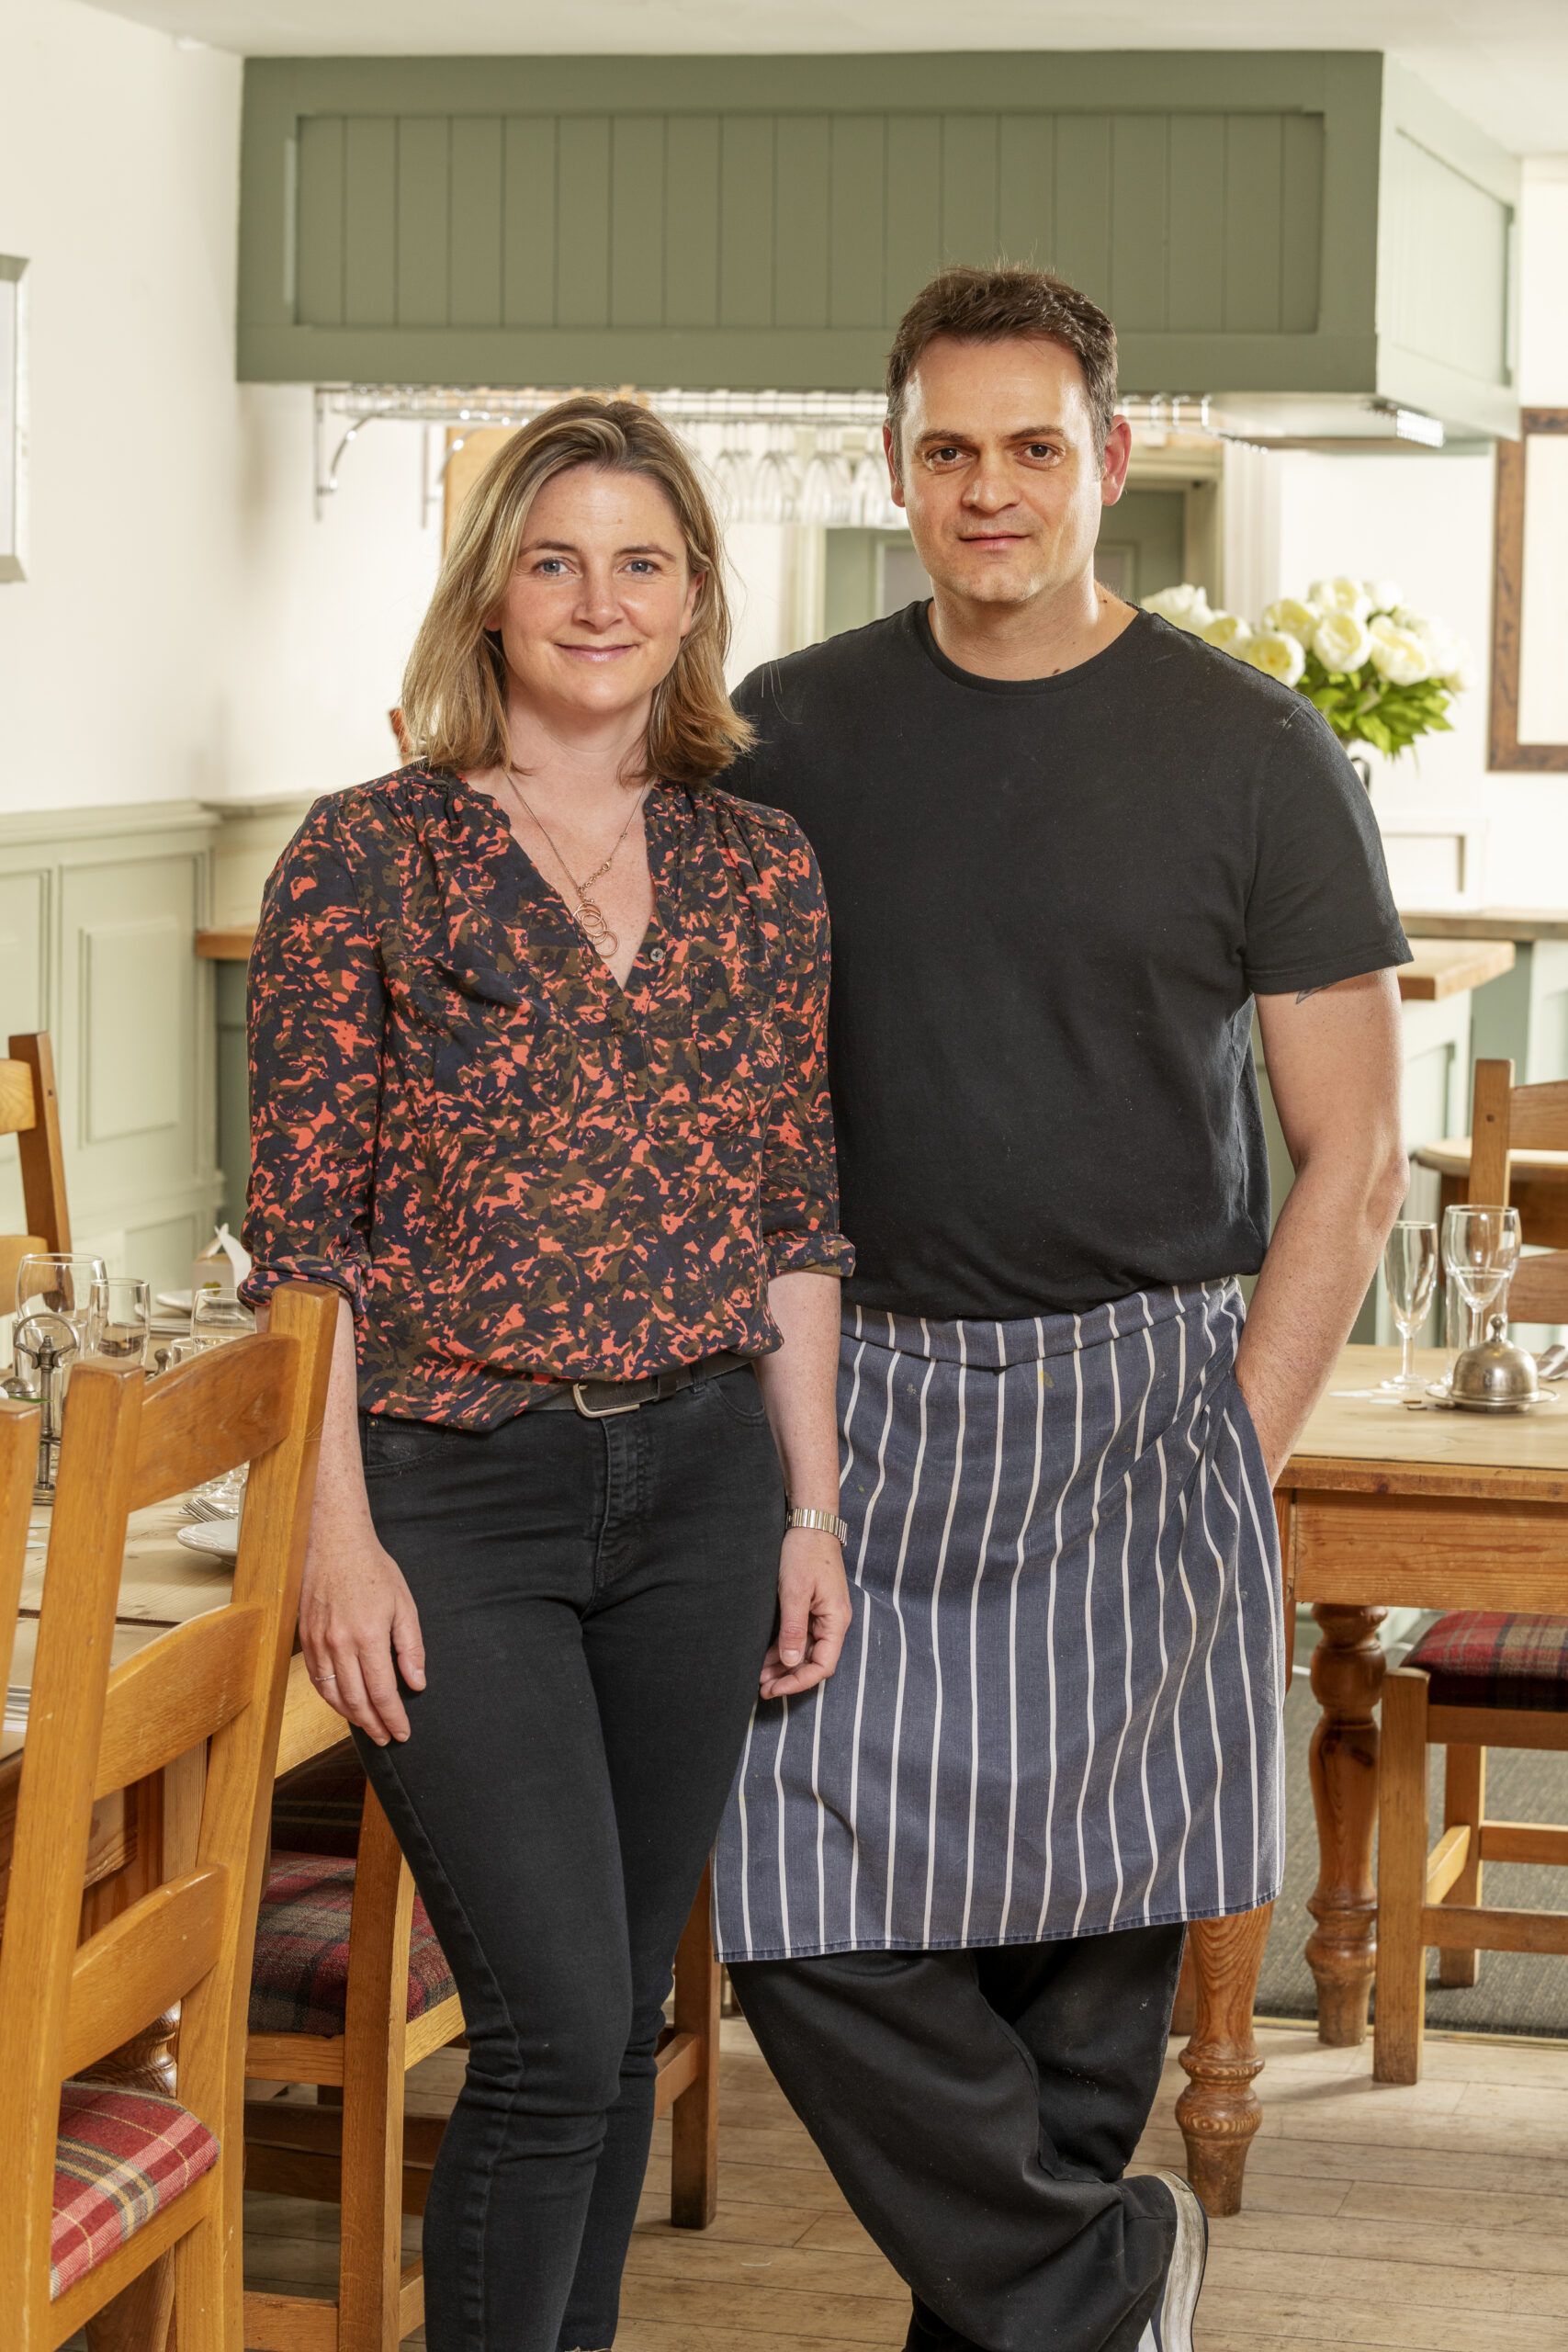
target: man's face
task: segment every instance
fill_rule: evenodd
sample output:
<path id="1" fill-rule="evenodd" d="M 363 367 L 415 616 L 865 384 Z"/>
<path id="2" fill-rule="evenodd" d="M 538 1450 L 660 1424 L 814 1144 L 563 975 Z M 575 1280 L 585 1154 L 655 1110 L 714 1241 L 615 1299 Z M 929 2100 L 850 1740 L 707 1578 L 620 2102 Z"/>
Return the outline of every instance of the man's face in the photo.
<path id="1" fill-rule="evenodd" d="M 1019 607 L 1079 580 L 1091 564 L 1103 507 L 1121 497 L 1130 447 L 1128 427 L 1117 419 L 1101 461 L 1096 455 L 1090 413 L 1080 363 L 1065 346 L 1042 338 L 1015 338 L 984 345 L 942 337 L 923 351 L 907 389 L 902 425 L 902 480 L 893 496 L 907 511 L 916 549 L 933 582 L 967 602 Z"/>

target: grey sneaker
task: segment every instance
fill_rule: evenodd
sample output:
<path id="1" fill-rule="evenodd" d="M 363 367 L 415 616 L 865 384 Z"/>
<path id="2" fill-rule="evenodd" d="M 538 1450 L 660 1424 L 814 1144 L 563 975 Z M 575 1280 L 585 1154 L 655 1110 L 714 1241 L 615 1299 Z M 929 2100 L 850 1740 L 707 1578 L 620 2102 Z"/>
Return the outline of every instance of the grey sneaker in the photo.
<path id="1" fill-rule="evenodd" d="M 1167 2185 L 1176 2208 L 1176 2236 L 1161 2299 L 1145 2331 L 1138 2352 L 1193 2352 L 1192 2326 L 1205 2267 L 1208 2240 L 1208 2220 L 1203 2207 L 1184 2176 L 1161 2169 L 1151 2176 Z"/>

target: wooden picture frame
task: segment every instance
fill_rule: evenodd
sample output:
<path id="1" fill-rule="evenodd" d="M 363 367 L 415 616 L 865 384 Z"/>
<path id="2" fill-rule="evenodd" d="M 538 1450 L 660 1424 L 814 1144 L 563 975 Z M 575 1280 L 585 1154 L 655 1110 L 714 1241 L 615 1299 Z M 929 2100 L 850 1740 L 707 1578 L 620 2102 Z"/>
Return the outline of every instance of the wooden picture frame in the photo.
<path id="1" fill-rule="evenodd" d="M 1528 616 L 1525 607 L 1527 507 L 1539 530 L 1568 535 L 1568 511 L 1554 518 L 1547 513 L 1543 497 L 1529 492 L 1529 455 L 1531 441 L 1561 438 L 1568 444 L 1568 408 L 1522 410 L 1519 440 L 1497 443 L 1494 594 L 1488 765 L 1494 771 L 1568 772 L 1568 742 L 1519 739 Z M 1545 649 L 1534 658 L 1546 660 Z"/>
<path id="2" fill-rule="evenodd" d="M 26 578 L 27 514 L 26 510 L 27 352 L 28 333 L 27 262 L 21 257 L 0 254 L 0 583 Z"/>

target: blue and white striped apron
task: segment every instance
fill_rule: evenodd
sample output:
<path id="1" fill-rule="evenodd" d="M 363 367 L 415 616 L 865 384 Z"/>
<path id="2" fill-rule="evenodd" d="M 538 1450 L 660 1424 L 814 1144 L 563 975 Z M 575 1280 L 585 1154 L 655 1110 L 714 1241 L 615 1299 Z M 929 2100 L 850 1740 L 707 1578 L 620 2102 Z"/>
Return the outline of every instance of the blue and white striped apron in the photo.
<path id="1" fill-rule="evenodd" d="M 1138 1294 L 1089 1313 L 1003 1323 L 936 1323 L 858 1309 L 845 1315 L 839 1387 L 854 1620 L 836 1677 L 803 1698 L 758 1704 L 716 1850 L 716 1945 L 724 1959 L 801 1957 L 854 1949 L 936 1949 L 1033 1941 L 1247 1911 L 1274 1897 L 1281 1871 L 1282 1615 L 1276 1523 L 1261 1453 L 1232 1369 L 1244 1311 L 1236 1283 Z"/>

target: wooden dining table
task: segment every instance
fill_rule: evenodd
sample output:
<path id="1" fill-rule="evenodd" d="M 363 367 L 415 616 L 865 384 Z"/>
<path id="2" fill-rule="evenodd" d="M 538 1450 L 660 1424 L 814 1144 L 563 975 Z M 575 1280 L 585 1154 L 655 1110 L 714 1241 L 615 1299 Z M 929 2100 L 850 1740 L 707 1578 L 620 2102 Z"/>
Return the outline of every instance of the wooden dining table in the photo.
<path id="1" fill-rule="evenodd" d="M 1311 1686 L 1322 1711 L 1309 1755 L 1320 1860 L 1305 1951 L 1317 1987 L 1319 2040 L 1340 2048 L 1364 2041 L 1376 1955 L 1377 1903 L 1372 1861 L 1377 1813 L 1378 1702 L 1386 1660 L 1378 1631 L 1390 1609 L 1479 1609 L 1568 1617 L 1568 1383 L 1535 1412 L 1491 1417 L 1442 1408 L 1416 1409 L 1379 1389 L 1400 1367 L 1394 1348 L 1347 1347 L 1276 1487 L 1287 1626 L 1299 1604 L 1309 1604 L 1320 1635 L 1311 1657 Z M 1177 2107 L 1193 2181 L 1212 2214 L 1240 2210 L 1247 2147 L 1262 2119 L 1252 2009 L 1273 1906 L 1233 1919 L 1195 1924 L 1190 1934 L 1197 2018 L 1180 2061 L 1190 2080 Z M 1417 1351 L 1417 1369 L 1436 1381 L 1450 1360 L 1437 1350 Z"/>

